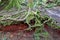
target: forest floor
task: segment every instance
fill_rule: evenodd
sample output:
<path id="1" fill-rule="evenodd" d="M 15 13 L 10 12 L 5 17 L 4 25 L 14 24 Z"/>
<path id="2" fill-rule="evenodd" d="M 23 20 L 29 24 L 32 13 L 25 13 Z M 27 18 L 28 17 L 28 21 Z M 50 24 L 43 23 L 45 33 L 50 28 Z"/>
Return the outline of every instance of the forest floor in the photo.
<path id="1" fill-rule="evenodd" d="M 34 33 L 32 33 L 30 32 L 30 33 L 26 33 L 26 32 L 14 32 L 14 33 L 11 33 L 11 32 L 0 32 L 0 40 L 35 40 L 35 36 L 34 36 Z M 53 31 L 51 31 L 52 35 L 49 34 L 47 38 L 46 36 L 43 35 L 43 36 L 40 36 L 40 40 L 60 40 L 60 36 L 56 35 Z M 49 15 L 56 19 L 57 21 L 60 22 L 60 18 L 59 17 L 55 17 L 56 15 Z M 60 10 L 59 13 L 56 14 L 60 14 Z M 55 9 L 54 9 L 55 10 Z M 58 19 L 59 19 L 59 20 Z M 44 37 L 43 37 L 44 36 Z"/>

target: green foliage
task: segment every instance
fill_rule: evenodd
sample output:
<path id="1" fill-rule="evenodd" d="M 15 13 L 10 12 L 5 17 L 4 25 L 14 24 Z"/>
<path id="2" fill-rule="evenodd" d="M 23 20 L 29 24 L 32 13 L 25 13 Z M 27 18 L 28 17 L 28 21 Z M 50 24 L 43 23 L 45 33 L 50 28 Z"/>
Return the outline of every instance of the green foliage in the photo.
<path id="1" fill-rule="evenodd" d="M 24 0 L 9 0 L 9 2 L 5 9 L 9 9 L 15 7 L 18 9 L 22 8 L 21 7 L 21 5 Z"/>
<path id="2" fill-rule="evenodd" d="M 46 24 L 51 27 L 56 29 L 56 28 L 60 28 L 60 26 L 57 26 L 54 20 L 48 16 L 46 15 L 45 16 L 40 15 L 40 12 L 37 11 L 35 12 L 36 14 L 32 13 L 34 15 L 30 17 L 30 16 L 26 19 L 26 23 L 28 23 L 29 27 L 28 30 L 32 29 L 32 28 L 38 28 L 35 30 L 35 33 L 34 36 L 35 36 L 35 40 L 40 40 L 40 33 L 43 33 L 47 37 L 48 36 L 48 33 L 45 32 L 43 32 L 44 24 Z M 30 23 L 30 20 L 32 20 L 34 18 L 35 21 L 35 24 L 34 25 L 30 25 L 29 23 Z M 30 15 L 31 15 L 31 14 Z"/>
<path id="3" fill-rule="evenodd" d="M 10 24 L 14 21 L 10 21 L 8 20 L 6 21 L 0 21 L 0 25 L 7 26 L 8 25 L 12 25 Z"/>
<path id="4" fill-rule="evenodd" d="M 55 3 L 58 5 L 60 5 L 60 0 L 55 0 Z"/>
<path id="5" fill-rule="evenodd" d="M 52 0 L 51 2 L 48 0 L 40 0 L 40 5 L 44 5 L 44 7 L 50 8 L 55 6 L 60 5 L 60 0 Z"/>
<path id="6" fill-rule="evenodd" d="M 32 8 L 33 7 L 33 3 L 28 3 L 28 7 Z"/>
<path id="7" fill-rule="evenodd" d="M 42 0 L 43 3 L 45 3 L 49 0 Z"/>
<path id="8" fill-rule="evenodd" d="M 27 16 L 26 23 L 29 24 L 30 20 L 34 19 L 34 14 L 31 12 L 29 16 L 28 18 Z"/>
<path id="9" fill-rule="evenodd" d="M 1 0 L 0 0 L 0 4 L 1 4 Z"/>
<path id="10" fill-rule="evenodd" d="M 35 40 L 40 40 L 40 33 L 44 33 L 42 34 L 46 36 L 47 35 L 49 34 L 45 32 L 43 32 L 44 24 L 48 24 L 47 25 L 52 27 L 55 28 L 60 28 L 60 26 L 58 26 L 55 24 L 55 20 L 54 22 L 53 19 L 48 16 L 44 15 L 46 16 L 39 15 L 41 14 L 40 11 L 41 10 L 36 9 L 38 10 L 33 11 L 33 8 L 37 6 L 39 6 L 37 5 L 41 6 L 42 3 L 46 4 L 47 0 L 40 0 L 36 1 L 36 0 L 32 3 L 28 3 L 27 6 L 27 7 L 31 9 L 28 9 L 27 14 L 28 16 L 27 17 L 25 16 L 27 18 L 24 20 L 29 26 L 29 28 L 25 30 L 31 30 L 33 28 L 37 28 L 35 31 L 35 35 L 34 33 L 35 37 L 36 35 Z M 22 8 L 21 7 L 21 4 L 26 1 L 22 0 L 10 0 L 7 2 L 9 2 L 7 6 L 6 5 L 5 9 L 9 9 L 15 7 L 18 9 Z M 0 21 L 0 24 L 5 25 L 3 26 L 10 25 L 14 22 L 9 20 L 8 20 L 6 21 Z M 46 5 L 43 6 L 46 7 L 51 7 L 56 6 L 54 4 L 56 3 L 50 3 Z M 15 18 L 21 15 L 17 14 L 13 16 L 11 16 L 11 18 Z M 32 19 L 33 21 L 33 18 L 35 22 L 34 25 L 31 25 L 30 23 Z M 4 18 L 2 17 L 4 16 L 0 16 L 0 19 Z M 59 1 L 57 1 L 57 4 L 59 4 Z M 22 14 L 24 15 L 26 14 Z M 40 4 L 41 5 L 39 5 L 39 4 Z M 29 14 L 30 15 L 28 15 L 28 14 Z"/>

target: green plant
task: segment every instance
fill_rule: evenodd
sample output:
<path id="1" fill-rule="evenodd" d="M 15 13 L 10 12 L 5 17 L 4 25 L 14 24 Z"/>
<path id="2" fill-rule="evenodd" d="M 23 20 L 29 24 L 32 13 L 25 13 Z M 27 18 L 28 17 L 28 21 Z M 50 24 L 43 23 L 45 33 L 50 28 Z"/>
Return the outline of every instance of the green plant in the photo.
<path id="1" fill-rule="evenodd" d="M 21 13 L 19 14 L 18 13 L 12 16 L 9 16 L 7 17 L 7 15 L 4 16 L 4 15 L 3 16 L 0 16 L 0 19 L 3 19 L 4 20 L 5 17 L 7 17 L 9 19 L 8 21 L 2 21 L 0 20 L 0 24 L 3 24 L 4 26 L 9 25 L 13 23 L 13 21 L 17 21 L 18 22 L 18 21 L 23 21 L 29 25 L 29 28 L 26 29 L 26 30 L 32 30 L 32 28 L 38 28 L 35 30 L 35 34 L 33 35 L 38 36 L 36 37 L 36 40 L 40 40 L 39 34 L 40 35 L 40 33 L 45 33 L 44 35 L 47 35 L 47 33 L 46 32 L 43 32 L 43 29 L 44 29 L 44 24 L 47 24 L 47 25 L 52 27 L 53 26 L 53 28 L 60 28 L 60 27 L 56 26 L 55 21 L 53 21 L 53 19 L 46 15 L 45 16 L 42 16 L 40 10 L 36 8 L 36 6 L 38 7 L 38 6 L 41 6 L 41 4 L 43 4 L 45 7 L 48 7 L 45 5 L 47 1 L 47 0 L 44 0 L 42 1 L 42 0 L 38 0 L 36 1 L 36 0 L 35 1 L 34 0 L 29 0 L 27 6 L 28 8 L 26 12 L 24 12 L 24 14 L 22 15 L 22 16 L 20 16 Z M 19 9 L 18 12 L 20 11 L 21 5 L 24 2 L 25 2 L 24 0 L 9 0 L 9 4 L 6 6 L 6 9 L 9 9 L 13 7 L 16 7 L 17 9 Z M 31 20 L 34 20 L 35 21 L 33 25 L 30 24 Z M 24 18 L 18 20 L 16 18 L 21 17 L 23 16 Z M 52 4 L 49 6 L 49 4 L 47 5 L 50 7 L 52 6 Z M 33 10 L 34 8 L 36 8 L 36 10 Z M 45 3 L 45 4 L 42 3 Z M 5 20 L 7 20 L 5 19 Z M 41 2 L 40 1 L 41 1 Z M 40 5 L 39 4 L 40 4 Z M 24 16 L 23 15 L 24 15 Z"/>
<path id="2" fill-rule="evenodd" d="M 60 0 L 50 0 L 52 1 L 46 0 L 41 0 L 41 5 L 43 5 L 45 7 L 49 8 L 60 5 Z"/>
<path id="3" fill-rule="evenodd" d="M 19 9 L 21 8 L 21 4 L 25 1 L 23 0 L 8 0 L 8 2 L 9 2 L 5 8 L 5 9 L 9 9 L 15 7 Z"/>
<path id="4" fill-rule="evenodd" d="M 58 5 L 60 5 L 60 0 L 55 0 L 55 3 Z"/>

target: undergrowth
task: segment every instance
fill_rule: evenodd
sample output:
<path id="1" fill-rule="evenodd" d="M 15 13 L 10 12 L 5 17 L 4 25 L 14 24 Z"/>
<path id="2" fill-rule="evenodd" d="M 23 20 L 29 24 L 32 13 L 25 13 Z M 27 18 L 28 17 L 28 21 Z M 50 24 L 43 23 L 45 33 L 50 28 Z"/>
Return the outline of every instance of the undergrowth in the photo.
<path id="1" fill-rule="evenodd" d="M 36 35 L 35 40 L 40 40 L 40 35 L 42 32 L 45 36 L 49 34 L 47 32 L 43 32 L 44 26 L 44 24 L 46 24 L 51 27 L 56 28 L 58 28 L 59 30 L 60 26 L 57 26 L 55 21 L 50 17 L 46 15 L 45 16 L 39 15 L 41 14 L 40 10 L 35 7 L 37 7 L 41 6 L 48 7 L 52 7 L 56 5 L 59 5 L 60 3 L 58 0 L 57 0 L 56 4 L 55 2 L 51 3 L 46 3 L 49 1 L 45 0 L 36 0 L 38 1 L 34 0 L 36 1 L 32 0 L 30 0 L 27 2 L 27 6 L 25 7 L 28 7 L 28 11 L 26 11 L 26 16 L 24 13 L 25 17 L 24 15 L 24 20 L 23 21 L 29 25 L 29 28 L 25 29 L 28 30 L 32 30 L 32 28 L 38 28 L 35 30 L 35 34 L 34 35 L 35 37 Z M 9 3 L 6 5 L 5 9 L 10 9 L 14 7 L 15 7 L 19 10 L 18 11 L 21 9 L 22 5 L 21 4 L 26 2 L 26 0 L 8 0 Z M 10 20 L 6 21 L 0 20 L 0 24 L 5 25 L 3 26 L 10 25 L 12 25 L 10 24 L 14 22 Z M 18 17 L 20 15 L 18 14 L 14 16 L 11 16 L 12 20 L 14 20 L 14 18 Z M 31 20 L 35 21 L 33 25 L 30 24 Z M 0 16 L 0 19 L 3 19 L 4 16 Z M 34 9 L 34 8 L 36 8 L 35 12 Z M 21 21 L 20 19 L 19 21 Z M 1 3 L 0 2 L 0 4 L 1 4 Z M 16 21 L 17 20 L 15 20 L 15 21 Z"/>

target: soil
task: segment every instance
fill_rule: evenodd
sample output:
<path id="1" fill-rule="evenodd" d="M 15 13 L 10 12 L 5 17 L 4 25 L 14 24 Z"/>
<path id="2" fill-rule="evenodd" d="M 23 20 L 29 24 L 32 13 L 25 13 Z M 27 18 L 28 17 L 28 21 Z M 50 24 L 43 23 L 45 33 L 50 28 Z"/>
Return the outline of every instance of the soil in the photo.
<path id="1" fill-rule="evenodd" d="M 0 33 L 0 40 L 5 40 L 3 39 L 8 40 L 35 40 L 34 31 L 36 29 L 34 29 L 30 31 L 26 31 L 22 29 L 25 29 L 29 26 L 26 24 L 14 24 L 16 25 L 12 25 L 5 27 L 4 28 Z M 43 35 L 39 36 L 41 40 L 58 40 L 56 39 L 60 40 L 60 36 L 56 33 L 58 31 L 55 31 L 46 25 L 45 26 L 45 30 L 48 31 L 49 34 L 48 37 L 47 37 Z M 12 28 L 11 29 L 11 27 L 12 27 Z M 18 32 L 18 30 L 19 30 L 19 31 Z M 2 33 L 2 31 L 3 31 L 3 32 Z M 41 34 L 41 33 L 40 32 L 40 34 Z"/>
<path id="2" fill-rule="evenodd" d="M 56 29 L 54 29 L 50 27 L 45 24 L 44 28 L 45 28 L 48 33 L 52 36 L 53 40 L 60 40 L 60 30 Z"/>
<path id="3" fill-rule="evenodd" d="M 22 24 L 22 23 L 18 24 L 14 24 L 6 26 L 1 26 L 0 31 L 7 32 L 15 32 L 21 30 L 27 29 L 28 27 L 29 26 L 25 23 Z"/>

